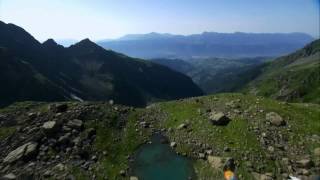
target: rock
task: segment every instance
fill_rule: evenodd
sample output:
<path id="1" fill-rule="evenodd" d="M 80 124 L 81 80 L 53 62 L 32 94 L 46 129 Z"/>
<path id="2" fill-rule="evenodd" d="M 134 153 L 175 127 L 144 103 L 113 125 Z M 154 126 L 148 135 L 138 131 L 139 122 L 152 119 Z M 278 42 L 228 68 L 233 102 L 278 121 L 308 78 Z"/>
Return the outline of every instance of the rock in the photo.
<path id="1" fill-rule="evenodd" d="M 268 149 L 269 152 L 273 153 L 275 149 L 274 148 L 273 146 L 269 146 Z"/>
<path id="2" fill-rule="evenodd" d="M 120 170 L 119 174 L 122 176 L 126 176 L 126 172 L 124 170 Z"/>
<path id="3" fill-rule="evenodd" d="M 61 113 L 67 111 L 68 107 L 68 105 L 66 104 L 58 104 L 60 105 L 56 105 L 55 112 L 57 113 Z"/>
<path id="4" fill-rule="evenodd" d="M 1 179 L 6 180 L 12 180 L 17 179 L 16 175 L 12 174 L 14 173 L 10 173 L 8 174 L 3 176 Z"/>
<path id="5" fill-rule="evenodd" d="M 52 176 L 52 171 L 50 170 L 48 170 L 44 172 L 43 176 L 46 178 L 48 178 Z"/>
<path id="6" fill-rule="evenodd" d="M 29 119 L 33 120 L 34 119 L 38 116 L 37 115 L 36 113 L 28 113 L 28 115 Z"/>
<path id="7" fill-rule="evenodd" d="M 45 122 L 42 126 L 42 128 L 46 135 L 50 135 L 56 133 L 59 128 L 58 123 L 55 121 L 49 121 Z"/>
<path id="8" fill-rule="evenodd" d="M 89 128 L 87 131 L 87 137 L 89 140 L 92 136 L 96 135 L 96 130 L 93 128 Z"/>
<path id="9" fill-rule="evenodd" d="M 6 163 L 10 163 L 14 162 L 23 158 L 28 158 L 33 155 L 36 154 L 37 150 L 37 146 L 38 144 L 34 142 L 29 142 L 19 147 L 13 151 L 12 151 L 4 158 L 3 162 Z"/>
<path id="10" fill-rule="evenodd" d="M 68 121 L 68 123 L 66 125 L 71 128 L 76 129 L 82 129 L 83 127 L 83 122 L 82 121 L 78 119 L 76 119 Z"/>
<path id="11" fill-rule="evenodd" d="M 112 100 L 109 100 L 109 103 L 108 101 L 109 105 L 114 105 L 114 100 L 110 99 Z"/>
<path id="12" fill-rule="evenodd" d="M 254 178 L 254 179 L 259 180 L 273 180 L 273 178 L 265 174 L 260 174 L 255 172 L 253 173 L 252 174 Z"/>
<path id="13" fill-rule="evenodd" d="M 308 169 L 312 167 L 313 167 L 314 164 L 312 160 L 308 159 L 304 159 L 300 160 L 296 162 L 299 167 L 303 168 L 307 168 Z"/>
<path id="14" fill-rule="evenodd" d="M 232 120 L 228 118 L 224 113 L 220 112 L 216 113 L 217 112 L 214 112 L 210 113 L 209 119 L 213 125 L 226 125 Z"/>
<path id="15" fill-rule="evenodd" d="M 204 153 L 199 153 L 198 155 L 199 159 L 205 159 L 206 157 Z"/>
<path id="16" fill-rule="evenodd" d="M 64 164 L 60 163 L 56 165 L 53 169 L 56 171 L 62 171 L 66 170 L 66 166 Z"/>
<path id="17" fill-rule="evenodd" d="M 213 154 L 213 150 L 209 149 L 210 150 L 206 150 L 205 153 L 208 155 L 212 155 Z"/>
<path id="18" fill-rule="evenodd" d="M 71 133 L 66 133 L 66 134 L 62 136 L 58 139 L 58 143 L 62 145 L 65 145 L 69 143 L 70 141 L 70 139 Z"/>
<path id="19" fill-rule="evenodd" d="M 171 142 L 170 144 L 170 148 L 171 147 L 173 148 L 177 146 L 176 142 Z"/>
<path id="20" fill-rule="evenodd" d="M 207 158 L 207 159 L 209 163 L 213 168 L 218 169 L 220 170 L 223 166 L 222 158 L 217 156 L 213 156 L 209 155 Z"/>
<path id="21" fill-rule="evenodd" d="M 91 158 L 92 161 L 97 161 L 98 159 L 99 158 L 95 155 L 94 154 Z"/>
<path id="22" fill-rule="evenodd" d="M 272 125 L 277 126 L 282 126 L 286 125 L 286 123 L 280 115 L 274 112 L 269 112 L 271 113 L 267 113 L 266 116 L 266 120 L 270 122 Z"/>
<path id="23" fill-rule="evenodd" d="M 320 157 L 320 147 L 314 149 L 314 154 L 316 157 Z"/>
<path id="24" fill-rule="evenodd" d="M 131 175 L 130 180 L 138 180 L 138 177 L 132 176 Z"/>
<path id="25" fill-rule="evenodd" d="M 178 130 L 182 129 L 187 128 L 188 125 L 184 123 L 180 124 L 177 128 Z"/>
<path id="26" fill-rule="evenodd" d="M 231 149 L 228 147 L 224 147 L 224 151 L 226 152 L 230 152 Z"/>
<path id="27" fill-rule="evenodd" d="M 141 124 L 140 125 L 144 128 L 149 128 L 149 124 L 150 125 L 148 122 L 144 121 L 143 121 L 139 123 Z"/>

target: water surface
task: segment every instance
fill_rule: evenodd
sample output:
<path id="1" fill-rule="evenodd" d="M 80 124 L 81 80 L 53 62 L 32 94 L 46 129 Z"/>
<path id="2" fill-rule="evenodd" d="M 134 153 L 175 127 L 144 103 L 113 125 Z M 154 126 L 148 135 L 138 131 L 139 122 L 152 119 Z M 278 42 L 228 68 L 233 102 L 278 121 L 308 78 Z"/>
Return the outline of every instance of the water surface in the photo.
<path id="1" fill-rule="evenodd" d="M 185 180 L 190 178 L 195 179 L 195 175 L 191 160 L 185 157 L 176 154 L 168 144 L 162 144 L 161 141 L 164 137 L 158 134 L 152 136 L 152 144 L 145 144 L 141 146 L 138 150 L 135 155 L 135 160 L 132 164 L 132 170 L 133 175 L 138 177 L 141 180 Z"/>

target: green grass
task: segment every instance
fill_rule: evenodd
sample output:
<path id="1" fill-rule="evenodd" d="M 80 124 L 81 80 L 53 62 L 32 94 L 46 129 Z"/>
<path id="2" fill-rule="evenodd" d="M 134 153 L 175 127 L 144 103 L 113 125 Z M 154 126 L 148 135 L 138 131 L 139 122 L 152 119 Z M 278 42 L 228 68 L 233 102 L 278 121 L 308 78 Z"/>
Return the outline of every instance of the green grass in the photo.
<path id="1" fill-rule="evenodd" d="M 187 143 L 187 140 L 195 140 L 214 149 L 214 156 L 218 156 L 224 158 L 233 157 L 239 165 L 237 169 L 237 174 L 241 175 L 242 179 L 253 179 L 251 172 L 247 170 L 245 156 L 254 164 L 258 158 L 259 162 L 254 166 L 259 166 L 262 172 L 270 172 L 276 175 L 280 175 L 277 169 L 280 165 L 279 161 L 274 161 L 267 158 L 267 150 L 260 143 L 256 133 L 252 130 L 254 126 L 260 128 L 259 134 L 271 126 L 266 124 L 265 114 L 269 112 L 275 112 L 282 116 L 288 126 L 273 128 L 272 133 L 281 135 L 288 138 L 287 145 L 291 149 L 299 148 L 303 150 L 303 155 L 312 153 L 315 147 L 320 147 L 320 142 L 308 140 L 314 135 L 320 135 L 320 125 L 319 121 L 320 113 L 320 105 L 314 104 L 290 103 L 286 103 L 266 98 L 240 94 L 229 94 L 221 94 L 174 101 L 157 103 L 145 109 L 137 109 L 124 113 L 120 113 L 112 108 L 113 106 L 105 105 L 101 104 L 97 106 L 96 112 L 102 113 L 102 116 L 96 117 L 97 113 L 88 114 L 85 118 L 85 125 L 86 129 L 93 127 L 98 132 L 93 147 L 98 153 L 98 162 L 92 167 L 98 179 L 103 179 L 105 175 L 110 179 L 125 179 L 119 175 L 120 170 L 126 170 L 129 166 L 128 156 L 133 155 L 140 145 L 148 140 L 151 134 L 150 129 L 140 128 L 138 121 L 148 121 L 157 129 L 164 128 L 168 130 L 166 133 L 170 141 L 177 142 L 176 151 L 187 155 L 192 158 L 195 170 L 199 179 L 221 179 L 223 174 L 221 169 L 214 169 L 207 161 L 194 158 L 193 149 L 199 147 L 193 144 Z M 47 104 L 34 104 L 30 102 L 19 103 L 0 111 L 3 113 L 15 112 L 16 110 L 27 109 L 31 112 L 35 112 L 40 111 L 46 114 Z M 213 126 L 208 119 L 208 110 L 225 112 L 233 120 L 226 126 Z M 89 179 L 89 174 L 78 168 L 70 167 L 71 173 L 75 175 L 77 179 Z M 15 131 L 15 127 L 0 127 L 0 140 L 7 137 Z M 186 129 L 176 129 L 181 123 L 185 123 L 189 125 Z M 77 107 L 80 103 L 70 103 L 70 108 Z M 285 155 L 294 160 L 296 158 L 289 153 Z M 228 152 L 223 151 L 224 147 L 228 147 L 232 150 Z M 234 108 L 242 112 L 241 114 L 234 112 Z M 81 133 L 81 137 L 85 136 L 87 131 Z M 103 151 L 107 152 L 106 156 L 101 155 Z M 302 146 L 296 142 L 303 142 Z M 290 125 L 290 131 L 286 130 Z"/>
<path id="2" fill-rule="evenodd" d="M 167 134 L 170 140 L 178 142 L 177 151 L 181 153 L 191 154 L 193 146 L 185 143 L 185 139 L 195 139 L 199 142 L 207 144 L 214 148 L 221 149 L 227 146 L 231 149 L 231 152 L 221 152 L 220 157 L 233 157 L 239 161 L 240 165 L 238 172 L 244 179 L 251 179 L 253 178 L 244 165 L 243 153 L 248 152 L 250 158 L 262 157 L 262 168 L 264 172 L 271 172 L 277 174 L 277 168 L 280 164 L 266 158 L 266 151 L 260 144 L 256 136 L 253 132 L 248 130 L 250 127 L 257 126 L 261 128 L 265 128 L 265 112 L 278 112 L 292 127 L 292 132 L 288 132 L 280 128 L 277 130 L 285 136 L 291 137 L 288 142 L 289 146 L 295 147 L 297 141 L 314 134 L 319 134 L 320 130 L 320 125 L 319 120 L 320 114 L 319 105 L 310 105 L 306 108 L 304 104 L 287 104 L 277 101 L 253 96 L 237 94 L 218 94 L 220 95 L 202 97 L 191 100 L 175 101 L 157 104 L 155 108 L 159 107 L 166 115 L 161 121 L 160 127 L 170 128 L 174 129 Z M 232 120 L 227 126 L 214 126 L 209 122 L 207 113 L 204 112 L 208 109 L 225 112 L 231 112 L 231 116 Z M 210 172 L 214 173 L 211 167 L 197 160 L 194 165 L 200 179 L 205 179 Z M 246 110 L 251 114 L 255 116 L 243 115 L 232 113 L 233 109 L 225 105 L 232 101 L 239 105 L 238 109 L 243 112 Z M 305 142 L 306 153 L 310 153 L 313 149 L 320 145 L 313 142 Z M 193 131 L 183 130 L 177 130 L 176 127 L 182 123 L 190 123 L 189 128 Z M 263 113 L 256 112 L 263 109 Z M 240 102 L 236 103 L 238 99 Z"/>
<path id="3" fill-rule="evenodd" d="M 11 135 L 15 132 L 16 128 L 14 127 L 0 127 L 0 140 L 2 140 Z"/>

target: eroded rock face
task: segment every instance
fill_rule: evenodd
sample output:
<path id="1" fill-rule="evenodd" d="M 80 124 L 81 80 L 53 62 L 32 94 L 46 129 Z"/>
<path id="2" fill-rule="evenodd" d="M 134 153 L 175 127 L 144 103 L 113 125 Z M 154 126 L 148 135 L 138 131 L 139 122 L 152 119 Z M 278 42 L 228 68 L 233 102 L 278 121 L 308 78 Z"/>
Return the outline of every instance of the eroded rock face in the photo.
<path id="1" fill-rule="evenodd" d="M 270 122 L 272 125 L 277 126 L 282 126 L 286 125 L 286 123 L 280 115 L 275 112 L 269 112 L 271 113 L 267 113 L 266 116 L 266 120 Z"/>
<path id="2" fill-rule="evenodd" d="M 213 125 L 221 125 L 223 126 L 228 124 L 228 123 L 232 120 L 228 118 L 224 113 L 220 112 L 214 112 L 210 113 L 209 119 Z"/>
<path id="3" fill-rule="evenodd" d="M 3 162 L 6 163 L 12 163 L 23 158 L 27 158 L 33 155 L 37 152 L 37 146 L 38 144 L 34 142 L 29 142 L 25 144 L 12 151 L 4 158 Z"/>

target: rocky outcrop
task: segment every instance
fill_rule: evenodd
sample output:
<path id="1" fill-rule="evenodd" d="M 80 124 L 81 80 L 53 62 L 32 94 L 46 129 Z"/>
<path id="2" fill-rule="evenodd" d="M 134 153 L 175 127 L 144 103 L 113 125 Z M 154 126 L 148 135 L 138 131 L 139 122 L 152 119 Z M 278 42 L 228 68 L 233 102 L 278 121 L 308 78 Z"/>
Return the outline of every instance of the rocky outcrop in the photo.
<path id="1" fill-rule="evenodd" d="M 25 159 L 31 156 L 36 154 L 37 152 L 37 146 L 38 144 L 34 142 L 29 142 L 25 144 L 12 151 L 4 158 L 3 162 L 6 163 L 12 163 L 16 161 L 20 160 L 24 158 Z"/>

